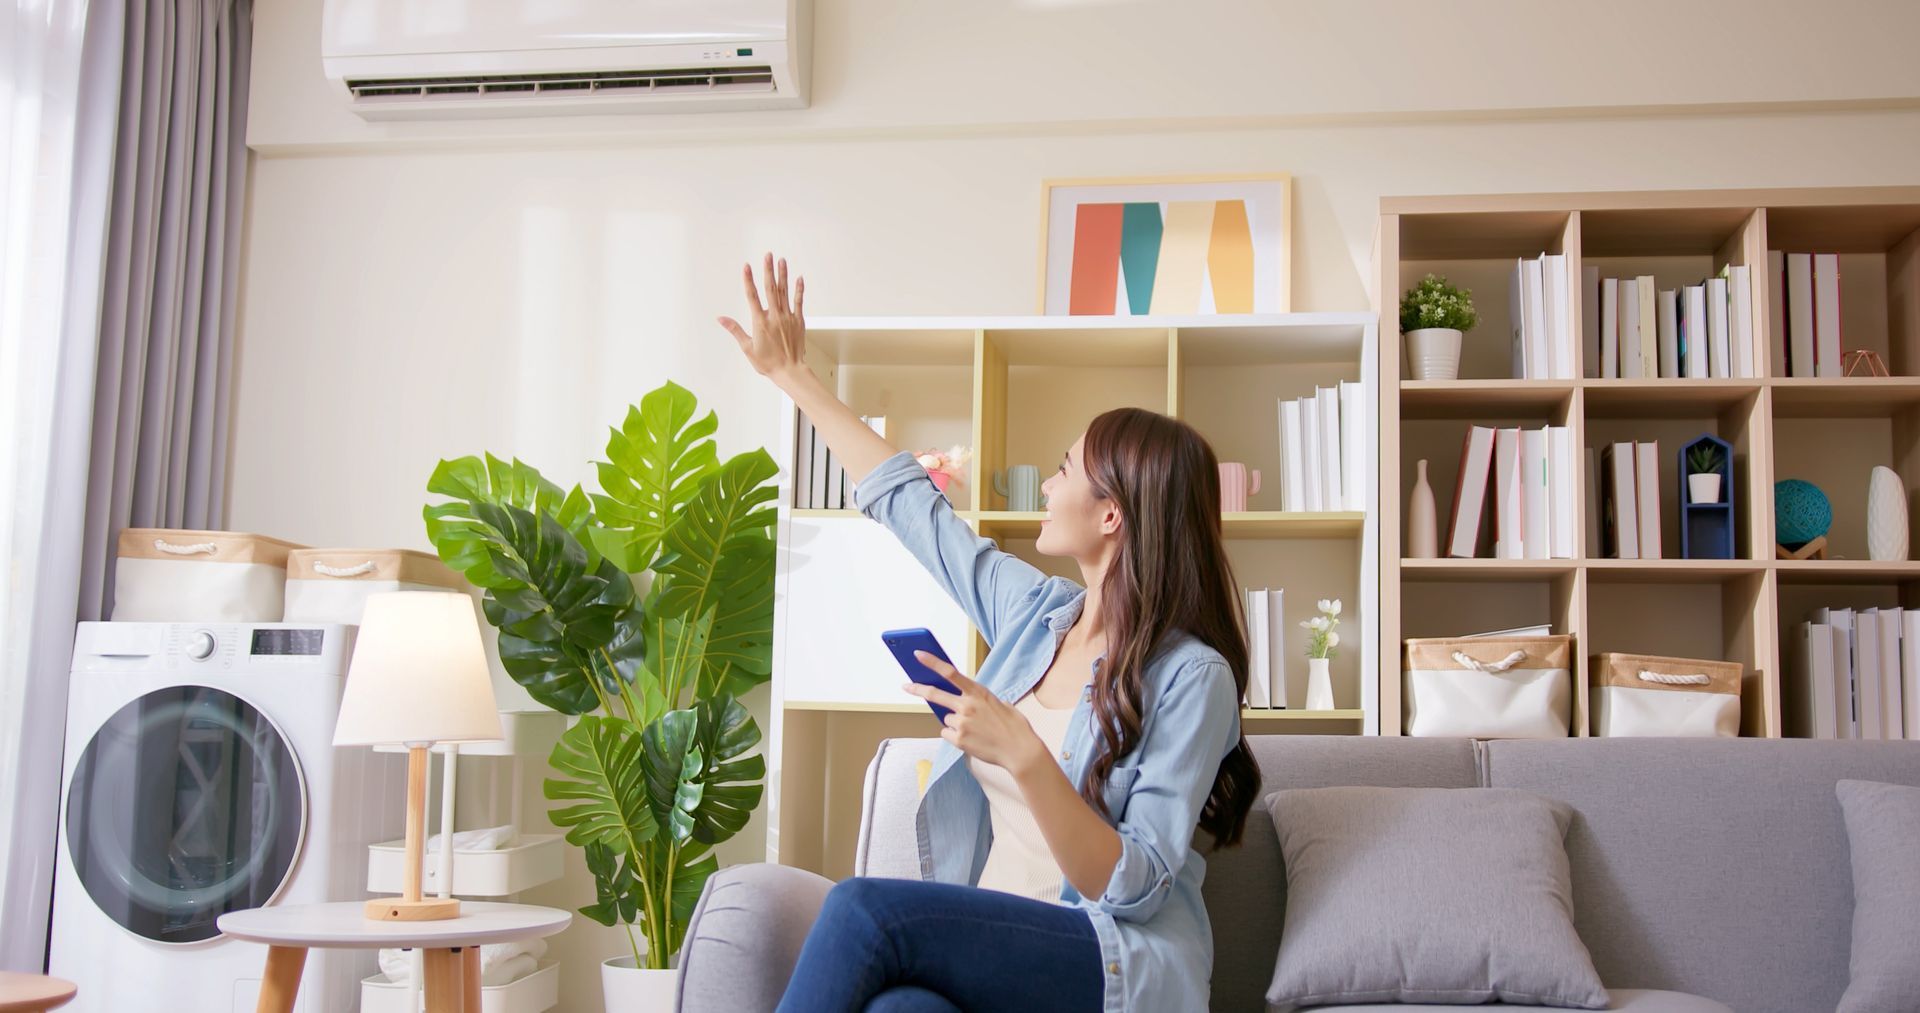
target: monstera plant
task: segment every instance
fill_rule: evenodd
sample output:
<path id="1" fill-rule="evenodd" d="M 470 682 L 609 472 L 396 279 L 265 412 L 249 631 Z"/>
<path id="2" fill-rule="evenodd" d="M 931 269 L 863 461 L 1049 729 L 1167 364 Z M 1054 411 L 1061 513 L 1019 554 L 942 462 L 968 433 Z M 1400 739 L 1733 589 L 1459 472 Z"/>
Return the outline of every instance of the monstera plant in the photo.
<path id="1" fill-rule="evenodd" d="M 736 697 L 769 678 L 773 605 L 775 461 L 762 449 L 720 461 L 712 438 L 719 422 L 687 390 L 670 382 L 645 396 L 609 436 L 605 461 L 596 462 L 601 494 L 561 488 L 528 465 L 487 455 L 440 461 L 427 490 L 450 500 L 425 507 L 427 531 L 441 558 L 484 591 L 483 612 L 497 631 L 506 673 L 546 707 L 578 718 L 553 749 L 546 797 L 564 803 L 549 816 L 584 853 L 598 896 L 582 913 L 605 925 L 624 925 L 637 967 L 666 968 L 681 944 L 686 920 L 717 862 L 710 849 L 740 831 L 762 796 L 764 771 L 759 728 Z M 644 960 L 631 932 L 637 921 L 647 942 Z"/>

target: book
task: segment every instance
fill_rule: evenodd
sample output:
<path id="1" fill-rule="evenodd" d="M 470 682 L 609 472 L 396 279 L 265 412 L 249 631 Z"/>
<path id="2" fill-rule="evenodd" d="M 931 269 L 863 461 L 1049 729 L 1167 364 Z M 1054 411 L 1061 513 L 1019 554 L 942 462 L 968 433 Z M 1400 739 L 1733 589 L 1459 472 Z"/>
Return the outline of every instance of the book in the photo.
<path id="1" fill-rule="evenodd" d="M 1245 611 L 1248 622 L 1249 662 L 1248 684 L 1245 705 L 1250 708 L 1266 708 L 1270 706 L 1270 651 L 1268 643 L 1269 619 L 1266 590 L 1248 588 L 1245 592 L 1247 601 Z"/>
<path id="2" fill-rule="evenodd" d="M 1476 552 L 1493 452 L 1494 430 L 1484 426 L 1471 426 L 1463 439 L 1461 459 L 1449 521 L 1447 556 L 1457 558 L 1474 558 Z"/>
<path id="3" fill-rule="evenodd" d="M 1639 559 L 1638 539 L 1637 498 L 1635 491 L 1634 444 L 1625 442 L 1605 444 L 1600 449 L 1600 482 L 1601 554 L 1604 558 Z"/>
<path id="4" fill-rule="evenodd" d="M 1815 375 L 1822 377 L 1839 377 L 1843 375 L 1842 364 L 1840 283 L 1838 254 L 1812 255 L 1813 290 L 1814 358 L 1816 366 Z"/>
<path id="5" fill-rule="evenodd" d="M 1712 341 L 1707 313 L 1706 291 L 1703 285 L 1685 286 L 1682 291 L 1686 300 L 1686 376 L 1690 378 L 1707 378 L 1711 375 Z"/>
<path id="6" fill-rule="evenodd" d="M 1283 511 L 1306 511 L 1305 466 L 1302 421 L 1299 400 L 1282 398 L 1279 402 L 1280 415 L 1283 486 Z"/>
<path id="7" fill-rule="evenodd" d="M 1835 697 L 1833 679 L 1833 629 L 1825 624 L 1803 621 L 1798 625 L 1789 657 L 1789 677 L 1783 693 L 1789 704 L 1783 730 L 1790 736 L 1821 739 L 1837 739 L 1839 729 L 1835 719 Z"/>
<path id="8" fill-rule="evenodd" d="M 829 509 L 827 489 L 830 476 L 829 465 L 830 448 L 828 443 L 815 427 L 813 435 L 813 444 L 810 497 L 814 507 L 818 509 Z"/>
<path id="9" fill-rule="evenodd" d="M 1786 304 L 1789 371 L 1793 377 L 1812 377 L 1816 375 L 1815 369 L 1812 260 L 1809 254 L 1788 253 L 1786 257 Z"/>
<path id="10" fill-rule="evenodd" d="M 827 449 L 826 464 L 826 481 L 823 488 L 823 507 L 827 509 L 842 509 L 845 505 L 844 498 L 845 472 L 837 454 L 830 445 Z"/>
<path id="11" fill-rule="evenodd" d="M 1462 638 L 1484 638 L 1534 636 L 1546 636 L 1551 634 L 1551 624 L 1537 624 L 1506 629 L 1463 634 Z"/>
<path id="12" fill-rule="evenodd" d="M 799 509 L 814 509 L 812 470 L 813 450 L 815 439 L 813 425 L 805 413 L 797 411 L 797 424 L 795 430 L 793 497 L 792 506 Z"/>
<path id="13" fill-rule="evenodd" d="M 1813 610 L 1812 620 L 1831 626 L 1834 631 L 1834 656 L 1836 723 L 1840 733 L 1836 737 L 1848 739 L 1859 739 L 1859 704 L 1855 673 L 1855 618 L 1852 608 L 1821 608 Z"/>
<path id="14" fill-rule="evenodd" d="M 1573 332 L 1573 311 L 1569 278 L 1565 254 L 1547 254 L 1542 259 L 1543 281 L 1543 313 L 1546 322 L 1545 333 L 1548 345 L 1549 376 L 1556 379 L 1575 379 L 1576 338 Z"/>
<path id="15" fill-rule="evenodd" d="M 1621 328 L 1618 279 L 1609 278 L 1602 280 L 1599 296 L 1600 328 L 1599 334 L 1600 348 L 1600 377 L 1608 379 L 1620 378 L 1621 346 L 1620 342 Z"/>
<path id="16" fill-rule="evenodd" d="M 1855 612 L 1853 644 L 1858 737 L 1867 740 L 1878 740 L 1883 737 L 1882 682 L 1880 671 L 1880 655 L 1879 614 L 1873 608 Z"/>
<path id="17" fill-rule="evenodd" d="M 1585 477 L 1584 490 L 1585 515 L 1589 520 L 1583 533 L 1584 554 L 1589 558 L 1604 558 L 1601 546 L 1601 532 L 1606 524 L 1600 509 L 1600 489 L 1597 451 L 1590 446 L 1583 449 Z"/>
<path id="18" fill-rule="evenodd" d="M 1642 365 L 1644 361 L 1641 351 L 1643 332 L 1637 283 L 1632 279 L 1621 279 L 1618 287 L 1620 323 L 1620 377 L 1630 379 L 1643 378 Z M 1651 316 L 1646 322 L 1650 331 L 1654 322 Z"/>
<path id="19" fill-rule="evenodd" d="M 1681 342 L 1679 308 L 1679 293 L 1673 289 L 1657 292 L 1657 303 L 1658 377 L 1673 378 L 1680 376 L 1680 348 Z"/>
<path id="20" fill-rule="evenodd" d="M 1287 632 L 1284 620 L 1284 588 L 1274 588 L 1267 591 L 1268 619 L 1269 687 L 1270 705 L 1278 710 L 1289 707 L 1290 691 L 1287 684 Z M 1304 689 L 1298 697 L 1304 704 Z"/>
<path id="21" fill-rule="evenodd" d="M 1920 741 L 1920 610 L 1907 609 L 1902 612 L 1902 634 L 1901 683 L 1904 739 Z"/>
<path id="22" fill-rule="evenodd" d="M 1522 488 L 1520 508 L 1523 520 L 1523 557 L 1530 559 L 1546 559 L 1552 546 L 1550 533 L 1552 524 L 1548 467 L 1548 431 L 1544 428 L 1520 430 L 1520 483 Z"/>
<path id="23" fill-rule="evenodd" d="M 1496 501 L 1495 524 L 1495 558 L 1518 559 L 1525 557 L 1525 541 L 1524 488 L 1520 466 L 1521 450 L 1520 429 L 1511 427 L 1497 429 L 1495 446 L 1494 479 Z"/>
<path id="24" fill-rule="evenodd" d="M 1319 436 L 1322 442 L 1320 453 L 1323 472 L 1323 510 L 1339 510 L 1344 508 L 1342 453 L 1339 394 L 1336 388 L 1317 388 L 1316 398 L 1319 414 Z"/>
<path id="25" fill-rule="evenodd" d="M 1350 511 L 1364 511 L 1366 507 L 1366 442 L 1368 437 L 1366 423 L 1368 416 L 1364 397 L 1365 389 L 1362 383 L 1357 381 L 1340 381 L 1338 388 L 1340 412 L 1341 458 L 1343 472 L 1341 485 L 1345 502 L 1344 509 Z"/>
<path id="26" fill-rule="evenodd" d="M 1641 363 L 1641 375 L 1649 378 L 1658 377 L 1658 348 L 1653 329 L 1657 319 L 1655 281 L 1652 275 L 1641 275 L 1636 278 L 1640 317 L 1642 322 Z"/>
<path id="27" fill-rule="evenodd" d="M 1765 292 L 1768 296 L 1767 339 L 1767 352 L 1771 377 L 1785 377 L 1790 375 L 1787 367 L 1786 352 L 1788 345 L 1785 306 L 1786 277 L 1784 254 L 1777 250 L 1768 252 Z"/>
<path id="28" fill-rule="evenodd" d="M 1897 607 L 1887 607 L 1880 610 L 1882 707 L 1881 713 L 1883 738 L 1890 740 L 1905 739 L 1901 672 L 1902 632 L 1904 609 Z"/>
<path id="29" fill-rule="evenodd" d="M 1732 352 L 1730 367 L 1733 377 L 1750 378 L 1756 376 L 1755 367 L 1751 269 L 1745 265 L 1730 265 L 1728 285 Z"/>
<path id="30" fill-rule="evenodd" d="M 1570 428 L 1565 426 L 1550 426 L 1546 429 L 1548 440 L 1547 463 L 1549 500 L 1551 513 L 1551 545 L 1548 554 L 1554 558 L 1575 558 L 1575 524 L 1573 462 Z"/>
<path id="31" fill-rule="evenodd" d="M 1324 493 L 1324 473 L 1321 461 L 1321 449 L 1323 445 L 1320 433 L 1320 414 L 1315 396 L 1298 398 L 1302 423 L 1302 436 L 1306 511 L 1322 511 L 1327 509 Z"/>
<path id="32" fill-rule="evenodd" d="M 1526 258 L 1516 258 L 1509 286 L 1509 298 L 1511 346 L 1510 351 L 1512 377 L 1518 379 L 1530 378 L 1529 330 L 1527 324 L 1528 315 Z"/>
<path id="33" fill-rule="evenodd" d="M 1639 526 L 1638 537 L 1639 559 L 1662 559 L 1658 441 L 1638 442 L 1635 458 L 1636 469 L 1635 488 L 1637 495 L 1636 511 Z"/>
<path id="34" fill-rule="evenodd" d="M 1551 343 L 1545 311 L 1545 275 L 1543 257 L 1525 261 L 1525 275 L 1528 348 L 1527 378 L 1548 378 L 1552 377 L 1549 347 Z"/>
<path id="35" fill-rule="evenodd" d="M 1729 326 L 1728 284 L 1726 278 L 1716 277 L 1706 280 L 1704 295 L 1709 368 L 1709 376 L 1715 378 L 1730 378 L 1731 340 Z"/>
<path id="36" fill-rule="evenodd" d="M 1579 291 L 1581 318 L 1580 342 L 1582 350 L 1582 375 L 1591 378 L 1600 376 L 1600 315 L 1601 311 L 1599 269 L 1591 265 L 1582 268 L 1582 279 Z"/>

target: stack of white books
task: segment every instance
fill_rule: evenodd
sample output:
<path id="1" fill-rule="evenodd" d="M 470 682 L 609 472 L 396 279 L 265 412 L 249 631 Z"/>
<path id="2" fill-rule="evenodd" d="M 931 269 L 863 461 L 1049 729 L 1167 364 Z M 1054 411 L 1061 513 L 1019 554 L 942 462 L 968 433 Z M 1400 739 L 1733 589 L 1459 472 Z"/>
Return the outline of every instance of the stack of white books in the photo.
<path id="1" fill-rule="evenodd" d="M 799 509 L 850 509 L 855 506 L 849 478 L 843 465 L 824 439 L 820 438 L 811 420 L 802 411 L 797 413 L 792 506 Z M 886 416 L 862 416 L 860 420 L 884 438 L 886 434 Z"/>
<path id="2" fill-rule="evenodd" d="M 1838 254 L 1785 253 L 1770 250 L 1768 265 L 1770 319 L 1769 350 L 1774 376 L 1811 377 L 1838 377 L 1843 376 L 1839 263 Z"/>
<path id="3" fill-rule="evenodd" d="M 1568 427 L 1548 425 L 1537 429 L 1470 427 L 1464 439 L 1460 467 L 1446 539 L 1446 555 L 1468 559 L 1476 556 L 1484 515 L 1492 509 L 1494 558 L 1510 559 L 1574 558 L 1575 541 L 1571 438 Z"/>
<path id="4" fill-rule="evenodd" d="M 1517 379 L 1574 379 L 1571 287 L 1565 256 L 1560 254 L 1544 254 L 1536 258 L 1517 258 L 1510 286 L 1510 313 L 1512 341 L 1512 376 Z"/>
<path id="5" fill-rule="evenodd" d="M 1283 511 L 1364 511 L 1368 411 L 1363 386 L 1359 381 L 1341 381 L 1338 386 L 1317 388 L 1313 396 L 1279 400 L 1279 444 L 1281 452 L 1281 490 Z"/>
<path id="6" fill-rule="evenodd" d="M 1881 740 L 1920 739 L 1920 611 L 1897 608 L 1822 608 L 1816 609 L 1795 630 L 1787 660 L 1788 711 L 1785 732 L 1796 737 Z"/>
<path id="7" fill-rule="evenodd" d="M 1246 602 L 1247 640 L 1249 648 L 1249 678 L 1243 704 L 1250 709 L 1285 709 L 1287 705 L 1286 676 L 1286 638 L 1283 617 L 1283 589 L 1245 589 Z"/>
<path id="8" fill-rule="evenodd" d="M 1603 557 L 1625 559 L 1663 559 L 1661 535 L 1659 441 L 1613 443 L 1601 446 L 1598 472 L 1599 538 L 1600 552 Z"/>
<path id="9" fill-rule="evenodd" d="M 1596 268 L 1588 268 L 1583 286 L 1583 316 L 1586 327 L 1583 349 L 1589 375 L 1601 378 L 1708 378 L 1753 377 L 1754 373 L 1751 271 L 1745 265 L 1729 265 L 1718 275 L 1677 289 L 1656 290 L 1654 276 L 1599 279 Z"/>

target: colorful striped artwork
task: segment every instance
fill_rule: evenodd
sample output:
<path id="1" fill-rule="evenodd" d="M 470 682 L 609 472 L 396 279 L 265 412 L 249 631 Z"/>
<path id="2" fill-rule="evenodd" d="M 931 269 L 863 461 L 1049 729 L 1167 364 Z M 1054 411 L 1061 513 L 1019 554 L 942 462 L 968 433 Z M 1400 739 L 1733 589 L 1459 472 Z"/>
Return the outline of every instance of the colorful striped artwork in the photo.
<path id="1" fill-rule="evenodd" d="M 1242 313 L 1254 312 L 1254 245 L 1245 200 L 1176 200 L 1163 202 L 1083 203 L 1074 208 L 1069 306 L 1071 315 Z"/>

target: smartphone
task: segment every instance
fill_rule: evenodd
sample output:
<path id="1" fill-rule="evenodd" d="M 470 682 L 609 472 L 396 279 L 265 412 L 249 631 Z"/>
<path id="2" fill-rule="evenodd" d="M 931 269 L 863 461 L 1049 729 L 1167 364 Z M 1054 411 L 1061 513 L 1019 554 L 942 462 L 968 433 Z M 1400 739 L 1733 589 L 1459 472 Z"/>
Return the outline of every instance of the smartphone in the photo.
<path id="1" fill-rule="evenodd" d="M 932 633 L 924 628 L 908 628 L 884 631 L 881 635 L 884 642 L 911 681 L 958 695 L 959 691 L 949 680 L 920 662 L 914 655 L 914 651 L 923 651 L 950 663 L 950 659 Z M 943 724 L 951 709 L 929 700 L 928 704 L 936 717 Z"/>

